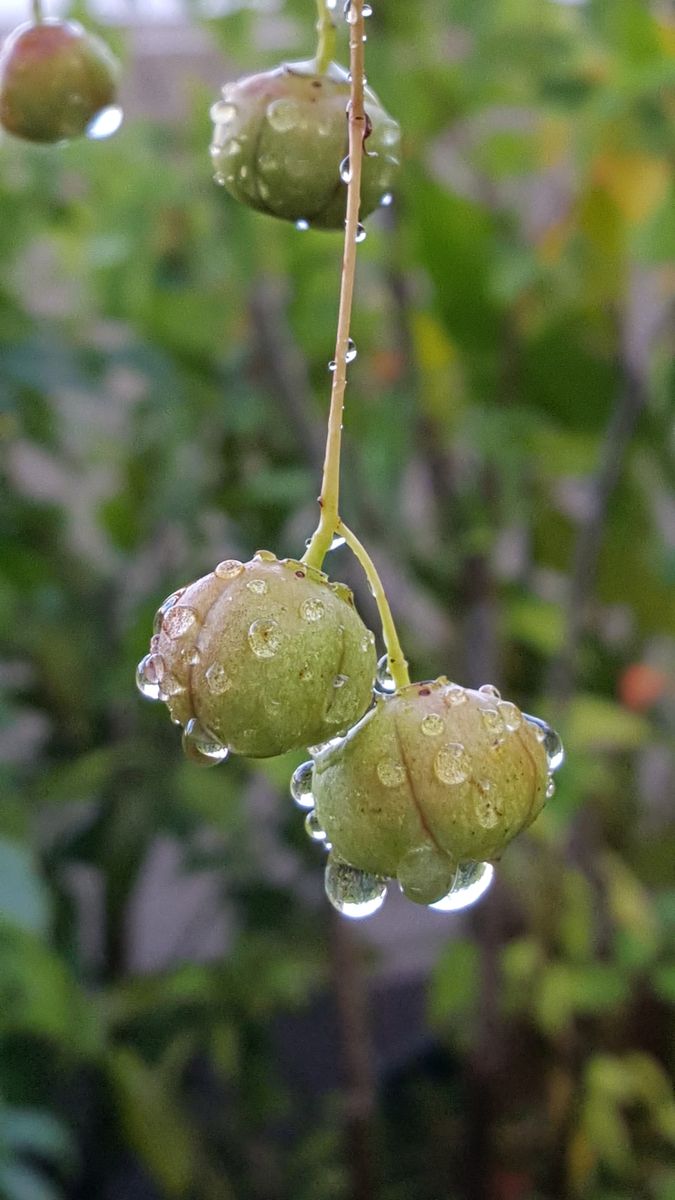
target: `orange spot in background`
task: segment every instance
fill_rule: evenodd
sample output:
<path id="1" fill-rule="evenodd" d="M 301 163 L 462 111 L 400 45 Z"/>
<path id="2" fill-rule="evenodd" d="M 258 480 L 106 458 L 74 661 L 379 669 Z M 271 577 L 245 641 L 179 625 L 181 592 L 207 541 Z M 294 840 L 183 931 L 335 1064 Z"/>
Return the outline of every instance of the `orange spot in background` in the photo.
<path id="1" fill-rule="evenodd" d="M 634 663 L 625 669 L 620 677 L 618 687 L 619 696 L 623 704 L 628 708 L 634 711 L 641 712 L 649 710 L 662 698 L 668 689 L 670 681 L 669 677 L 664 671 L 645 663 Z"/>

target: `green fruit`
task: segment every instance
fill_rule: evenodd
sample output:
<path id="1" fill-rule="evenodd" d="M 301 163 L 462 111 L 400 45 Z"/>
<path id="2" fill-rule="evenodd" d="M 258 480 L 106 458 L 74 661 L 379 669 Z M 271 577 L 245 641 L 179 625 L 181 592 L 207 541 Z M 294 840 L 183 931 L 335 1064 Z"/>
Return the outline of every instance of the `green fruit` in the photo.
<path id="1" fill-rule="evenodd" d="M 351 94 L 347 72 L 332 62 L 324 73 L 317 75 L 314 62 L 288 64 L 223 87 L 223 98 L 210 110 L 215 127 L 211 151 L 216 178 L 237 200 L 268 214 L 321 229 L 343 229 L 345 219 L 347 187 L 339 171 L 348 153 L 347 105 Z M 365 105 L 372 129 L 364 144 L 360 217 L 371 213 L 389 192 L 397 171 L 400 136 L 399 126 L 383 109 L 375 94 L 366 88 Z"/>
<path id="2" fill-rule="evenodd" d="M 562 751 L 554 733 L 533 718 L 525 718 L 514 704 L 502 701 L 497 691 L 489 686 L 474 692 L 442 679 L 408 686 L 389 697 L 379 697 L 376 705 L 342 740 L 316 753 L 311 786 L 317 821 L 332 849 L 332 859 L 378 880 L 395 876 L 409 899 L 424 904 L 434 903 L 451 890 L 459 864 L 495 860 L 518 832 L 530 824 L 541 810 L 550 784 L 548 774 L 560 764 Z M 310 788 L 300 770 L 306 793 Z"/>
<path id="3" fill-rule="evenodd" d="M 117 62 L 104 43 L 75 22 L 47 19 L 40 23 L 20 25 L 5 41 L 0 58 L 0 124 L 11 134 L 34 142 L 53 143 L 83 135 L 103 136 L 96 127 L 96 120 L 115 103 L 118 72 Z M 115 108 L 115 121 L 119 124 L 122 112 Z M 114 132 L 112 125 L 104 132 Z"/>
<path id="4" fill-rule="evenodd" d="M 252 757 L 270 757 L 300 747 L 321 743 L 343 732 L 361 717 L 371 702 L 376 663 L 374 639 L 354 608 L 352 593 L 344 584 L 330 583 L 324 574 L 294 560 L 279 560 L 269 552 L 259 551 L 251 562 L 228 561 L 218 565 L 213 572 L 169 597 L 158 612 L 150 652 L 138 666 L 138 687 L 144 695 L 165 700 L 175 722 L 185 727 L 184 744 L 190 756 L 207 763 L 220 761 L 229 751 Z"/>

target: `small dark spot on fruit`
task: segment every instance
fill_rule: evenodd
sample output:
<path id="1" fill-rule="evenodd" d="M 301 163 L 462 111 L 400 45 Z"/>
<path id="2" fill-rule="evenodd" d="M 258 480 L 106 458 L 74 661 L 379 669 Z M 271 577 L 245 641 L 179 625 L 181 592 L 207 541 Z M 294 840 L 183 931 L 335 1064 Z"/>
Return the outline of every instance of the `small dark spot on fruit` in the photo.
<path id="1" fill-rule="evenodd" d="M 321 88 L 322 84 L 320 80 L 313 80 L 311 86 L 314 88 Z"/>
<path id="2" fill-rule="evenodd" d="M 431 694 L 431 690 L 428 688 L 421 688 L 418 693 L 419 696 L 427 696 Z"/>
<path id="3" fill-rule="evenodd" d="M 296 577 L 300 578 L 304 578 L 305 576 L 305 572 L 301 570 L 297 570 L 295 573 Z"/>

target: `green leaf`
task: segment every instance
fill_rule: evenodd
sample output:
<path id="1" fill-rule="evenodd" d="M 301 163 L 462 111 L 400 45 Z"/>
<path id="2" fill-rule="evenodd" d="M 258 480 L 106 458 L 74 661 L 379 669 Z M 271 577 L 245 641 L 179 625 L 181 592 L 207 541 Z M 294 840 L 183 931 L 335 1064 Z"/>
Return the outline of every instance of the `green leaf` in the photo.
<path id="1" fill-rule="evenodd" d="M 151 1069 L 131 1048 L 119 1048 L 108 1051 L 108 1071 L 114 1090 L 120 1118 L 127 1139 L 154 1179 L 169 1197 L 181 1197 L 186 1195 L 191 1184 L 195 1170 L 196 1148 L 186 1115 L 172 1097 L 159 1071 Z"/>
<path id="2" fill-rule="evenodd" d="M 621 751 L 634 750 L 650 740 L 650 724 L 645 719 L 624 709 L 617 703 L 605 697 L 587 694 L 575 696 L 570 706 L 563 738 L 569 754 L 579 751 L 595 749 Z"/>
<path id="3" fill-rule="evenodd" d="M 473 942 L 458 939 L 450 944 L 440 957 L 433 974 L 428 1000 L 430 1019 L 434 1024 L 441 1024 L 452 1018 L 471 1011 L 477 999 L 479 980 L 479 949 Z"/>

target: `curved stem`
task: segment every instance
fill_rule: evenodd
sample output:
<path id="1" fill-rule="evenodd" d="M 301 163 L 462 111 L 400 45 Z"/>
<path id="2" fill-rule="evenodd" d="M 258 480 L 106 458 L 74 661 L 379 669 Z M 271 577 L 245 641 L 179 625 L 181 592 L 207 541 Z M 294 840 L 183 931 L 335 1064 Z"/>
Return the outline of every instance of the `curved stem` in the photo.
<path id="1" fill-rule="evenodd" d="M 32 0 L 31 6 L 32 8 L 32 13 L 35 23 L 40 23 L 44 20 L 43 5 L 42 0 Z"/>
<path id="2" fill-rule="evenodd" d="M 324 73 L 334 56 L 336 33 L 335 25 L 328 5 L 327 0 L 316 0 L 318 18 L 316 27 L 318 36 L 316 56 L 316 71 L 320 74 Z"/>
<path id="3" fill-rule="evenodd" d="M 404 655 L 386 594 L 376 568 L 370 556 L 358 537 L 339 519 L 335 530 L 342 535 L 350 549 L 361 564 L 376 602 L 381 621 L 384 642 L 387 652 L 388 668 L 397 689 L 410 684 L 407 660 Z"/>
<path id="4" fill-rule="evenodd" d="M 364 33 L 363 0 L 351 0 L 349 12 L 350 44 L 351 96 L 349 106 L 349 175 L 338 321 L 328 430 L 320 499 L 321 513 L 319 523 L 302 560 L 320 569 L 331 543 L 339 518 L 340 451 L 349 337 L 354 287 L 363 147 L 366 125 L 364 105 Z"/>

